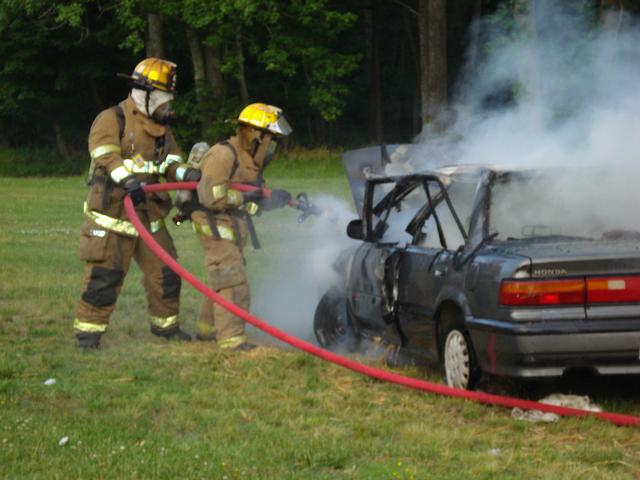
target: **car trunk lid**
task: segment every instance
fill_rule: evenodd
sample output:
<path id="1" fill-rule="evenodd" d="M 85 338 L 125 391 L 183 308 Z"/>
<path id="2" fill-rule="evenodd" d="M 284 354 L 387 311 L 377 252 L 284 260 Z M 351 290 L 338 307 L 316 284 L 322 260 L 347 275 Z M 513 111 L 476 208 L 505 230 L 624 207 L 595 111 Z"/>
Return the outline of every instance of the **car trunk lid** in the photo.
<path id="1" fill-rule="evenodd" d="M 618 319 L 634 317 L 640 317 L 640 244 L 629 242 L 594 242 L 590 241 L 549 243 L 526 241 L 502 246 L 505 250 L 527 256 L 531 259 L 530 280 L 554 281 L 552 279 L 584 279 L 584 300 L 583 305 L 586 320 Z"/>
<path id="2" fill-rule="evenodd" d="M 530 275 L 534 278 L 556 278 L 589 275 L 600 275 L 640 273 L 640 244 L 623 242 L 595 242 L 591 241 L 547 243 L 541 242 L 525 241 L 527 242 L 506 242 L 500 248 L 511 253 L 522 255 L 531 258 L 531 268 Z"/>

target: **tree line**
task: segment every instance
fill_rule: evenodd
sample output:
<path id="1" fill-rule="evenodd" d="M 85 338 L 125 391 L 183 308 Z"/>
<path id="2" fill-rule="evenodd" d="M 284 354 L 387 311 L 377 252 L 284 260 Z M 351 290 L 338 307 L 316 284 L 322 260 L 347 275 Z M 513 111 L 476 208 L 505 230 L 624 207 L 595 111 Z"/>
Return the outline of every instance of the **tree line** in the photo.
<path id="1" fill-rule="evenodd" d="M 160 0 L 64 0 L 0 0 L 0 147 L 55 146 L 62 157 L 85 149 L 89 126 L 96 113 L 116 103 L 126 95 L 129 87 L 115 73 L 130 73 L 137 62 L 147 56 L 158 56 L 178 63 L 178 84 L 176 134 L 183 146 L 203 139 L 213 142 L 228 134 L 239 109 L 250 102 L 264 101 L 283 107 L 296 132 L 292 140 L 302 146 L 322 145 L 358 146 L 371 143 L 409 141 L 426 127 L 435 133 L 447 128 L 448 105 L 455 96 L 458 78 L 474 69 L 491 48 L 491 41 L 483 36 L 481 19 L 489 19 L 511 36 L 532 26 L 521 18 L 535 19 L 536 7 L 561 0 Z M 590 16 L 595 24 L 619 29 L 625 13 L 639 11 L 640 0 L 563 0 L 579 14 Z"/>

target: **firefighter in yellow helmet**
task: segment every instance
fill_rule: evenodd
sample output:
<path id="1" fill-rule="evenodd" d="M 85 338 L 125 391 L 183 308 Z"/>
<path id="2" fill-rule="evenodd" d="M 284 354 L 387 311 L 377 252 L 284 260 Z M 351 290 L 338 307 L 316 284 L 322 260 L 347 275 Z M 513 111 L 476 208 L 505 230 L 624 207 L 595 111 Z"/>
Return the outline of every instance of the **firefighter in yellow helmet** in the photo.
<path id="1" fill-rule="evenodd" d="M 209 286 L 230 301 L 248 311 L 250 302 L 249 286 L 246 275 L 243 247 L 250 236 L 255 248 L 259 248 L 251 217 L 262 211 L 283 207 L 291 201 L 291 195 L 283 190 L 273 190 L 270 199 L 263 199 L 261 189 L 247 194 L 231 188 L 230 183 L 241 183 L 263 187 L 262 171 L 270 159 L 280 138 L 291 134 L 291 129 L 279 108 L 261 103 L 254 103 L 243 109 L 239 116 L 236 134 L 227 140 L 213 146 L 202 158 L 200 165 L 202 176 L 196 188 L 200 207 L 191 213 L 192 224 L 204 249 Z M 206 298 L 201 307 L 196 324 L 196 339 L 201 340 L 216 340 L 220 349 L 249 350 L 256 346 L 247 342 L 244 322 Z"/>
<path id="2" fill-rule="evenodd" d="M 116 106 L 102 111 L 96 118 L 91 127 L 88 140 L 91 163 L 89 182 L 90 189 L 84 205 L 85 222 L 81 230 L 79 256 L 85 263 L 84 277 L 74 327 L 78 344 L 85 348 L 97 348 L 106 329 L 132 258 L 137 262 L 143 273 L 143 283 L 146 293 L 151 332 L 161 337 L 190 340 L 190 336 L 179 329 L 178 321 L 179 299 L 181 285 L 180 278 L 161 262 L 138 237 L 137 231 L 129 220 L 123 207 L 125 195 L 129 194 L 142 221 L 162 247 L 176 257 L 176 250 L 165 224 L 165 218 L 172 207 L 170 197 L 164 192 L 145 194 L 142 188 L 144 184 L 157 183 L 163 176 L 169 181 L 197 181 L 201 173 L 183 163 L 180 152 L 168 123 L 173 114 L 171 106 L 176 86 L 176 64 L 157 58 L 147 58 L 138 64 L 128 78 L 131 83 L 131 94 Z"/>

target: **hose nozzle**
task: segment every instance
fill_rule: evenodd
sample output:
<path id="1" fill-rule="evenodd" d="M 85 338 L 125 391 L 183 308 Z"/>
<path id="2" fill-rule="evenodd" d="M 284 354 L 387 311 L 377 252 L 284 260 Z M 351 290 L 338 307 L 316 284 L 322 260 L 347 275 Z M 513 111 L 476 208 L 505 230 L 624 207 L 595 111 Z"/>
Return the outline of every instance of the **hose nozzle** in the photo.
<path id="1" fill-rule="evenodd" d="M 309 200 L 308 196 L 306 192 L 298 193 L 296 197 L 295 208 L 302 212 L 297 219 L 298 223 L 303 223 L 310 215 L 321 216 L 325 215 L 333 221 L 333 216 L 327 211 L 319 207 Z"/>

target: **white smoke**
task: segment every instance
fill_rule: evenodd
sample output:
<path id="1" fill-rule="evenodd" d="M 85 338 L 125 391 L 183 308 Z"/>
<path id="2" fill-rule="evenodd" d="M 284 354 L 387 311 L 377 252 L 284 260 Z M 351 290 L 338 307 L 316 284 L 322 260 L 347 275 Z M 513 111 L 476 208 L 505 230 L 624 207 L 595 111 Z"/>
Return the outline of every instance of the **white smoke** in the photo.
<path id="1" fill-rule="evenodd" d="M 457 87 L 457 98 L 453 105 L 451 126 L 444 135 L 425 130 L 418 138 L 428 153 L 422 163 L 411 160 L 416 170 L 447 164 L 492 164 L 510 167 L 535 166 L 586 167 L 586 171 L 567 170 L 542 179 L 526 188 L 506 194 L 507 210 L 503 215 L 520 216 L 518 225 L 553 224 L 553 233 L 581 232 L 596 237 L 610 229 L 640 230 L 640 221 L 634 207 L 640 202 L 640 190 L 635 186 L 640 179 L 640 33 L 636 19 L 626 15 L 608 29 L 581 3 L 541 0 L 528 3 L 530 10 L 519 13 L 518 28 L 510 32 L 493 18 L 483 20 L 480 27 L 489 53 L 477 67 L 468 66 L 466 79 Z"/>
<path id="2" fill-rule="evenodd" d="M 267 268 L 261 274 L 261 278 L 252 282 L 252 310 L 271 325 L 281 329 L 299 338 L 314 341 L 313 328 L 313 320 L 316 307 L 322 295 L 340 279 L 333 266 L 342 250 L 356 243 L 346 236 L 346 225 L 357 216 L 352 207 L 339 199 L 325 195 L 313 196 L 313 203 L 327 213 L 321 217 L 311 216 L 302 223 L 297 225 L 295 214 L 287 209 L 276 217 L 265 218 L 265 223 L 269 222 L 269 228 L 276 232 L 277 237 L 269 239 L 269 245 L 264 246 L 266 252 L 260 253 L 256 257 L 264 255 L 272 259 L 277 257 L 277 263 L 266 258 Z M 251 335 L 260 335 L 254 331 Z M 272 340 L 265 339 L 266 344 Z M 262 224 L 258 224 L 259 232 Z"/>
<path id="3" fill-rule="evenodd" d="M 640 89 L 637 82 L 640 77 L 640 32 L 632 18 L 627 19 L 625 30 L 612 31 L 590 25 L 584 9 L 568 12 L 564 2 L 537 1 L 535 12 L 525 13 L 519 31 L 511 35 L 496 30 L 494 24 L 488 20 L 483 21 L 481 28 L 487 38 L 486 45 L 492 51 L 474 71 L 470 72 L 458 88 L 458 97 L 453 107 L 455 120 L 446 136 L 437 138 L 426 132 L 417 140 L 433 145 L 435 140 L 442 152 L 457 163 L 484 163 L 508 165 L 538 164 L 542 163 L 617 166 L 635 166 L 640 144 Z"/>

